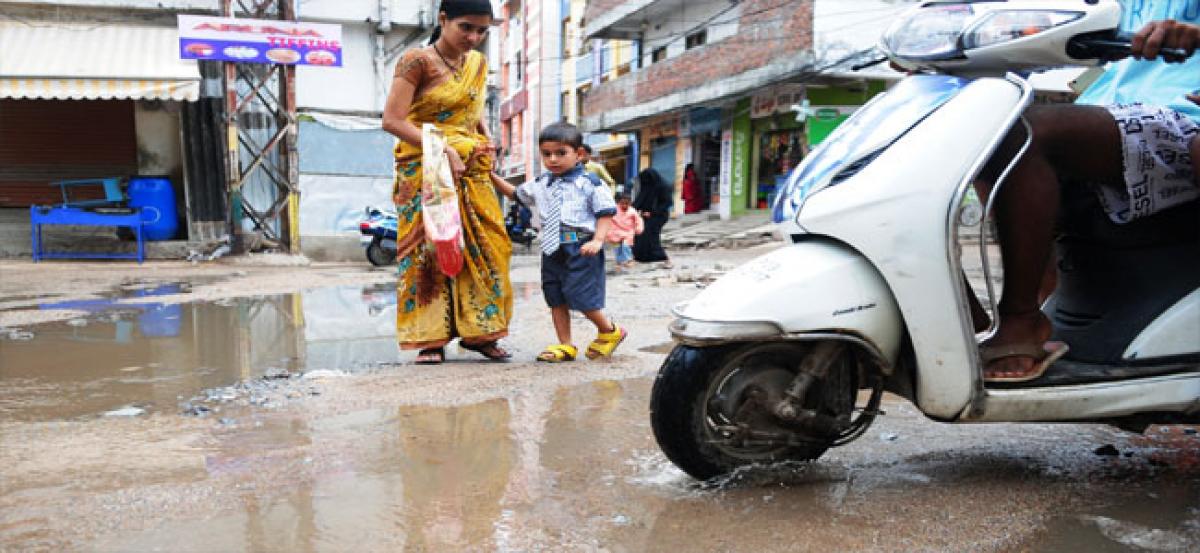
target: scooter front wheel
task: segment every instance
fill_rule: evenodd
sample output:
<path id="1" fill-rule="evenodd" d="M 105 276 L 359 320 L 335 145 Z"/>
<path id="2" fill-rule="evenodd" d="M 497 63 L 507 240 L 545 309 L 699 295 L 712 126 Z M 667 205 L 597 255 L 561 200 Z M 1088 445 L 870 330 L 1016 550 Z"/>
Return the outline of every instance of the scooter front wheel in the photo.
<path id="1" fill-rule="evenodd" d="M 818 459 L 837 439 L 831 433 L 813 429 L 812 420 L 847 421 L 854 408 L 857 387 L 856 372 L 846 365 L 846 357 L 836 359 L 828 372 L 805 393 L 801 407 L 813 417 L 807 425 L 781 419 L 774 414 L 774 408 L 795 380 L 800 361 L 812 348 L 797 344 L 774 343 L 701 348 L 681 345 L 675 348 L 661 367 L 651 394 L 651 423 L 656 440 L 668 459 L 694 478 L 707 480 L 749 465 L 769 465 L 784 461 L 804 461 Z"/>

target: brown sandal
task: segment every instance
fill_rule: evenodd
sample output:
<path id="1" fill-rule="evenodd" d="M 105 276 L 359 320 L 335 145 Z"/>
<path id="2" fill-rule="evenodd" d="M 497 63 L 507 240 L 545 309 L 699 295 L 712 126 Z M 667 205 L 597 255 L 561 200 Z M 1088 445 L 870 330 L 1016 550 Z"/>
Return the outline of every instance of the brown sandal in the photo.
<path id="1" fill-rule="evenodd" d="M 444 348 L 439 347 L 437 348 L 429 348 L 420 350 L 415 361 L 415 364 L 422 365 L 433 365 L 442 364 L 445 360 L 445 353 Z"/>
<path id="2" fill-rule="evenodd" d="M 507 361 L 512 358 L 512 354 L 498 346 L 498 341 L 494 341 L 478 344 L 471 344 L 460 341 L 460 346 L 464 349 L 478 353 L 482 355 L 489 360 L 494 361 Z"/>
<path id="3" fill-rule="evenodd" d="M 1043 376 L 1047 369 L 1066 354 L 1070 348 L 1065 342 L 1047 342 L 1041 345 L 1029 344 L 1019 344 L 996 346 L 981 346 L 980 351 L 981 358 L 984 365 L 984 381 L 991 383 L 1020 383 L 1035 380 Z M 1035 362 L 1029 373 L 1013 376 L 988 376 L 988 366 L 994 361 L 1012 357 L 1029 357 Z"/>

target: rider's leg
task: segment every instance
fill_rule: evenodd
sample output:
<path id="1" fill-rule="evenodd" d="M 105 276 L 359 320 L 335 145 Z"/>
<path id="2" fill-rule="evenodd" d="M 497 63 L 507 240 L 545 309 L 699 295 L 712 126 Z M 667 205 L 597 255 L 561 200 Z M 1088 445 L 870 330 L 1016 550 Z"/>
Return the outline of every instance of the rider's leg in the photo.
<path id="1" fill-rule="evenodd" d="M 1120 135 L 1114 119 L 1106 109 L 1089 106 L 1061 105 L 1057 106 L 1035 106 L 1025 114 L 1033 129 L 1033 140 L 1025 156 L 1014 168 L 995 203 L 1004 272 L 1004 287 L 999 304 L 998 329 L 986 345 L 1001 346 L 1046 342 L 1051 332 L 1050 323 L 1039 310 L 1039 294 L 1050 259 L 1055 220 L 1059 204 L 1060 190 L 1059 175 L 1067 175 L 1085 182 L 1123 184 Z M 1009 357 L 997 360 L 987 368 L 988 376 L 1011 376 L 1029 373 L 1035 361 L 1027 357 Z M 1004 143 L 997 159 L 1010 160 L 1025 140 L 1024 128 L 1018 127 Z M 988 197 L 991 187 L 989 182 L 980 182 L 980 197 Z"/>

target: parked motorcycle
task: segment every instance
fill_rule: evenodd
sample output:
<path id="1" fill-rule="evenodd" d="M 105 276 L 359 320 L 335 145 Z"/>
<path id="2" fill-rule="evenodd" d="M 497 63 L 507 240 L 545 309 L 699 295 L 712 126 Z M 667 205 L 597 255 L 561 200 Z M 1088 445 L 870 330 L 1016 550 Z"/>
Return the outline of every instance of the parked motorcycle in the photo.
<path id="1" fill-rule="evenodd" d="M 530 209 L 517 202 L 510 202 L 508 209 L 505 216 L 505 225 L 507 233 L 511 241 L 515 244 L 523 244 L 527 250 L 531 249 L 533 241 L 537 238 L 538 232 L 532 225 L 532 213 Z"/>
<path id="2" fill-rule="evenodd" d="M 1200 201 L 1125 226 L 1112 225 L 1089 194 L 1064 199 L 1063 211 L 1073 218 L 1057 241 L 1059 287 L 1043 308 L 1054 324 L 1054 339 L 1068 342 L 1071 352 L 1036 381 L 1018 384 L 985 383 L 964 282 L 959 237 L 964 196 L 1010 130 L 1025 123 L 1021 116 L 1033 99 L 1033 86 L 1017 72 L 1069 65 L 1095 65 L 1127 54 L 1130 46 L 1116 37 L 1122 13 L 1116 1 L 1024 1 L 963 3 L 927 2 L 907 13 L 886 34 L 880 47 L 894 64 L 925 73 L 908 77 L 870 102 L 818 147 L 790 176 L 773 207 L 774 217 L 791 243 L 734 270 L 677 310 L 670 330 L 678 343 L 659 371 L 652 393 L 651 420 L 655 437 L 668 458 L 692 476 L 705 480 L 748 464 L 811 459 L 862 436 L 878 415 L 884 390 L 908 399 L 929 418 L 948 423 L 995 422 L 1091 422 L 1142 432 L 1150 424 L 1200 424 Z M 986 238 L 981 231 L 979 252 L 987 274 Z M 995 296 L 989 280 L 988 298 L 995 313 Z"/>
<path id="3" fill-rule="evenodd" d="M 360 241 L 365 250 L 368 261 L 375 266 L 386 266 L 395 263 L 397 253 L 398 221 L 396 211 L 368 206 L 365 210 L 364 219 L 360 221 L 359 227 L 361 235 Z"/>

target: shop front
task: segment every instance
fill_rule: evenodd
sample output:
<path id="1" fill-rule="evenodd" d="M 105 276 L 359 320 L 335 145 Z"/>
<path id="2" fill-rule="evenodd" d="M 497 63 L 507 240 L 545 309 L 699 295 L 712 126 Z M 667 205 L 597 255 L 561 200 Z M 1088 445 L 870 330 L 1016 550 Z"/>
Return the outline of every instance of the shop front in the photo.
<path id="1" fill-rule="evenodd" d="M 696 171 L 698 201 L 693 202 L 697 210 L 709 210 L 720 203 L 719 183 L 722 169 L 721 147 L 722 143 L 722 122 L 723 110 L 718 108 L 696 108 L 689 111 L 690 123 L 689 127 L 692 151 L 691 163 Z"/>
<path id="2" fill-rule="evenodd" d="M 187 160 L 188 143 L 184 121 L 200 94 L 201 77 L 196 62 L 179 61 L 177 33 L 173 27 L 110 23 L 103 25 L 59 23 L 35 24 L 0 22 L 0 111 L 0 206 L 6 224 L 29 222 L 29 206 L 65 202 L 62 181 L 84 179 L 154 177 L 170 181 L 178 216 L 186 216 L 185 166 L 200 160 Z M 68 189 L 71 200 L 94 200 L 112 196 L 102 186 Z M 29 243 L 5 245 L 4 250 L 11 253 L 28 251 Z M 187 224 L 180 226 L 179 238 L 187 234 Z"/>
<path id="3" fill-rule="evenodd" d="M 749 209 L 768 209 L 787 177 L 808 152 L 808 139 L 804 122 L 799 120 L 792 106 L 804 105 L 805 87 L 801 85 L 780 85 L 752 98 L 750 116 L 752 122 L 751 131 L 750 182 L 745 207 Z"/>

